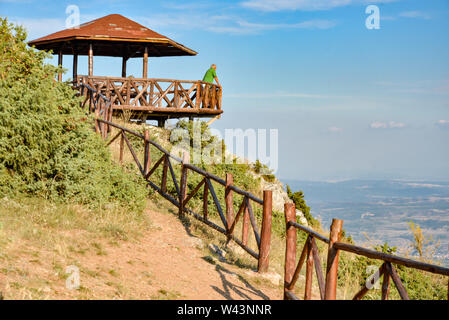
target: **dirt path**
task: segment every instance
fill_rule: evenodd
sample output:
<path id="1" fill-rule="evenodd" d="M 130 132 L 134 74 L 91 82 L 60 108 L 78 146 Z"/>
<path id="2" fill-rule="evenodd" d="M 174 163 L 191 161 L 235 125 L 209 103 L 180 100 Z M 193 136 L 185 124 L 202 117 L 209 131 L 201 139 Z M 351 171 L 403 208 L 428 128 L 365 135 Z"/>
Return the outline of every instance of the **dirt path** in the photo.
<path id="1" fill-rule="evenodd" d="M 135 283 L 139 288 L 138 292 L 148 292 L 139 298 L 144 298 L 149 296 L 154 298 L 187 299 L 279 299 L 280 291 L 276 288 L 257 288 L 244 278 L 246 271 L 232 265 L 214 260 L 215 264 L 204 259 L 205 253 L 199 247 L 203 241 L 188 234 L 181 221 L 171 214 L 148 211 L 153 225 L 151 232 L 144 236 L 139 244 L 131 244 L 125 247 L 111 249 L 107 255 L 114 258 L 110 261 L 107 257 L 105 262 L 115 266 L 119 273 L 128 272 L 128 278 L 138 279 L 140 275 L 147 273 L 150 279 L 149 283 Z M 130 269 L 128 261 L 136 261 Z"/>
<path id="2" fill-rule="evenodd" d="M 150 226 L 135 240 L 121 241 L 112 241 L 81 230 L 65 231 L 55 230 L 54 233 L 66 233 L 72 241 L 55 240 L 48 243 L 23 239 L 19 241 L 11 236 L 10 241 L 0 256 L 0 291 L 6 299 L 193 299 L 220 299 L 279 299 L 282 295 L 282 288 L 261 277 L 256 273 L 215 258 L 204 241 L 193 236 L 176 215 L 165 210 L 154 210 L 146 209 L 151 221 Z M 69 276 L 66 269 L 71 266 L 75 266 L 79 269 L 80 287 L 74 291 L 67 288 L 66 281 Z"/>

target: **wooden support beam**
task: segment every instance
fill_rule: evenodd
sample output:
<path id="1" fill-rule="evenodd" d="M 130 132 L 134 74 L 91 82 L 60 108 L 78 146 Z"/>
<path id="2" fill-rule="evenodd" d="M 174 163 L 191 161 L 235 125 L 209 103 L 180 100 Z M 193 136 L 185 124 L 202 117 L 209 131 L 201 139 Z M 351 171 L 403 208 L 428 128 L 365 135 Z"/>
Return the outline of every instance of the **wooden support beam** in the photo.
<path id="1" fill-rule="evenodd" d="M 58 54 L 58 67 L 61 68 L 62 68 L 63 61 L 63 57 L 62 50 L 60 50 Z M 58 81 L 61 82 L 62 80 L 62 72 L 60 72 L 62 71 L 58 72 Z"/>
<path id="2" fill-rule="evenodd" d="M 73 80 L 75 83 L 78 73 L 77 74 L 78 65 L 78 54 L 74 54 L 73 57 Z"/>
<path id="3" fill-rule="evenodd" d="M 165 124 L 166 120 L 165 118 L 162 118 L 158 119 L 158 127 L 163 128 L 165 128 Z"/>
<path id="4" fill-rule="evenodd" d="M 144 79 L 148 78 L 148 46 L 145 46 L 144 50 L 143 61 L 143 77 Z"/>
<path id="5" fill-rule="evenodd" d="M 90 41 L 89 45 L 88 62 L 88 74 L 89 76 L 93 76 L 93 45 Z"/>
<path id="6" fill-rule="evenodd" d="M 127 56 L 123 56 L 122 59 L 122 77 L 125 78 L 126 78 L 127 70 L 126 72 L 127 66 L 127 62 L 128 58 Z"/>

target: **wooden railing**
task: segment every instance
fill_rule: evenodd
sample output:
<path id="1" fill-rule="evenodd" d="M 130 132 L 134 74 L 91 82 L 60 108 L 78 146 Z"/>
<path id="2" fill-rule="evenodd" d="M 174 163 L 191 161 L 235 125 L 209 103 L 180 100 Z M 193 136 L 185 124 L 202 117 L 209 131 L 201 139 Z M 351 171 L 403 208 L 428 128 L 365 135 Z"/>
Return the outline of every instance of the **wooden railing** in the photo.
<path id="1" fill-rule="evenodd" d="M 143 135 L 111 122 L 97 118 L 96 122 L 104 125 L 95 126 L 101 131 L 112 127 L 117 129 L 118 133 L 108 141 L 108 146 L 120 137 L 120 162 L 122 162 L 125 149 L 125 145 L 130 152 L 139 170 L 146 181 L 152 188 L 178 208 L 180 217 L 188 213 L 198 220 L 226 236 L 228 242 L 232 240 L 242 247 L 245 251 L 258 260 L 258 270 L 262 272 L 267 271 L 269 262 L 269 256 L 271 233 L 272 195 L 270 189 L 263 192 L 263 200 L 233 185 L 233 178 L 231 174 L 227 174 L 224 180 L 189 163 L 186 158 L 181 159 L 171 154 L 155 142 L 149 139 L 149 133 L 146 129 Z M 199 214 L 187 206 L 192 198 L 202 189 L 203 197 L 202 213 Z M 144 146 L 144 161 L 141 163 L 135 149 L 131 143 L 128 134 L 141 139 Z M 208 194 L 212 196 L 214 207 L 218 214 L 222 225 L 217 225 L 208 218 Z M 192 190 L 188 189 L 188 171 L 194 172 L 202 176 L 202 180 Z M 252 203 L 261 205 L 263 209 L 261 231 L 259 232 Z M 217 196 L 213 181 L 225 188 L 225 211 Z M 257 252 L 248 246 L 249 226 L 251 226 L 257 243 Z M 233 193 L 243 196 L 242 201 L 234 218 Z M 163 155 L 152 165 L 150 147 L 156 147 Z M 235 235 L 235 228 L 242 215 L 243 219 L 241 239 Z M 180 182 L 177 181 L 172 160 L 181 164 Z M 159 182 L 152 179 L 153 173 L 162 165 L 162 177 Z M 169 175 L 175 188 L 173 192 L 168 191 L 167 186 Z M 102 132 L 102 136 L 107 135 Z"/>
<path id="2" fill-rule="evenodd" d="M 75 83 L 76 86 L 87 85 L 95 90 L 94 96 L 98 92 L 105 96 L 111 103 L 114 110 L 140 110 L 145 111 L 184 112 L 217 114 L 221 113 L 221 106 L 222 94 L 221 87 L 214 84 L 201 81 L 174 80 L 172 79 L 142 79 L 129 77 L 123 78 L 87 76 L 77 76 Z"/>
<path id="3" fill-rule="evenodd" d="M 330 300 L 335 300 L 337 291 L 338 267 L 339 254 L 341 250 L 366 257 L 372 259 L 382 260 L 383 263 L 377 272 L 373 282 L 369 283 L 370 286 L 365 285 L 360 291 L 356 293 L 353 299 L 358 300 L 362 299 L 374 284 L 383 276 L 381 295 L 382 300 L 388 299 L 390 286 L 390 279 L 392 279 L 402 299 L 409 300 L 407 291 L 393 265 L 394 264 L 425 271 L 440 275 L 449 276 L 449 268 L 439 266 L 408 259 L 341 242 L 341 236 L 343 220 L 333 219 L 330 229 L 330 236 L 327 238 L 308 228 L 296 223 L 296 212 L 294 204 L 285 204 L 284 208 L 286 223 L 286 247 L 285 262 L 284 285 L 284 300 L 299 300 L 293 291 L 303 265 L 306 260 L 306 266 L 305 289 L 304 299 L 309 301 L 312 297 L 312 289 L 313 267 L 314 263 L 317 276 L 318 284 L 321 299 Z M 315 239 L 319 240 L 328 244 L 326 273 L 324 278 L 321 266 L 318 249 L 316 244 Z M 297 237 L 297 229 L 308 234 L 308 236 L 297 264 L 296 265 Z M 449 298 L 449 281 L 448 283 L 448 300 Z"/>
<path id="4" fill-rule="evenodd" d="M 182 159 L 171 154 L 158 144 L 149 138 L 149 131 L 145 130 L 143 135 L 107 120 L 112 118 L 111 101 L 101 93 L 87 84 L 80 83 L 79 87 L 81 91 L 86 90 L 85 95 L 89 104 L 89 111 L 95 113 L 95 129 L 104 139 L 108 139 L 111 128 L 119 130 L 108 142 L 108 146 L 120 137 L 120 147 L 119 162 L 123 163 L 125 144 L 140 172 L 148 184 L 161 195 L 177 207 L 180 216 L 188 213 L 198 220 L 227 236 L 227 242 L 232 240 L 258 261 L 258 272 L 264 272 L 268 270 L 271 235 L 272 201 L 272 190 L 263 191 L 263 199 L 260 199 L 252 194 L 237 187 L 233 183 L 233 174 L 226 174 L 226 181 L 189 163 L 186 158 Z M 203 195 L 202 213 L 199 214 L 187 206 L 193 197 L 202 189 Z M 218 225 L 209 219 L 208 197 L 210 193 L 215 209 L 218 213 L 222 226 Z M 135 149 L 130 141 L 129 134 L 142 140 L 144 153 L 142 164 Z M 188 171 L 201 175 L 202 179 L 197 186 L 189 190 L 188 185 Z M 225 212 L 216 193 L 212 181 L 225 188 Z M 252 203 L 262 206 L 261 232 L 259 231 Z M 237 213 L 234 218 L 234 202 L 233 197 L 234 193 L 243 197 Z M 151 151 L 151 146 L 160 151 L 162 155 L 152 166 Z M 250 227 L 252 228 L 257 248 L 255 252 L 248 244 Z M 181 164 L 180 184 L 177 180 L 172 162 L 173 161 Z M 152 179 L 152 175 L 162 164 L 162 179 L 158 182 Z M 242 216 L 242 233 L 240 239 L 236 234 L 236 225 Z M 168 173 L 174 186 L 174 193 L 168 191 L 167 184 L 169 180 Z"/>

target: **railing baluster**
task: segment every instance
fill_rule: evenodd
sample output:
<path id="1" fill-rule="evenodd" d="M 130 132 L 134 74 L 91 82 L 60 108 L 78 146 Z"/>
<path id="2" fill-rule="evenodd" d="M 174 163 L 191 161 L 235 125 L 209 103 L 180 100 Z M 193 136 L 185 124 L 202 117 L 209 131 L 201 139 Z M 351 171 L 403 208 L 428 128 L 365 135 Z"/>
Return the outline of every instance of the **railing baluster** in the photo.
<path id="1" fill-rule="evenodd" d="M 338 219 L 333 219 L 330 229 L 330 235 L 328 248 L 327 265 L 326 275 L 325 296 L 325 300 L 336 300 L 337 279 L 338 267 L 339 254 L 339 250 L 334 247 L 334 243 L 340 241 L 343 223 L 343 221 Z"/>
<path id="2" fill-rule="evenodd" d="M 304 300 L 311 300 L 312 296 L 312 291 L 313 271 L 313 266 L 314 262 L 312 252 L 312 244 L 311 239 L 313 238 L 309 235 L 307 239 L 307 243 L 308 245 L 307 250 L 306 271 L 306 278 L 305 287 Z"/>
<path id="3" fill-rule="evenodd" d="M 228 230 L 228 224 L 222 210 L 221 205 L 216 195 L 215 191 L 211 182 L 209 178 L 207 178 L 207 183 L 215 204 L 217 210 L 219 214 L 221 220 L 225 228 L 225 230 Z"/>
<path id="4" fill-rule="evenodd" d="M 184 214 L 184 207 L 187 194 L 187 169 L 184 165 L 189 162 L 188 155 L 188 153 L 184 152 L 182 161 L 181 166 L 181 185 L 179 195 L 179 216 L 183 216 Z"/>
<path id="5" fill-rule="evenodd" d="M 389 273 L 400 295 L 401 299 L 406 300 L 410 300 L 406 289 L 402 283 L 402 282 L 400 278 L 392 264 L 389 262 L 385 262 L 386 268 L 386 272 Z"/>
<path id="6" fill-rule="evenodd" d="M 228 222 L 228 242 L 230 238 L 229 236 L 230 228 L 233 223 L 234 218 L 233 197 L 233 193 L 231 189 L 229 188 L 233 183 L 233 175 L 229 173 L 226 173 L 226 177 L 225 196 L 226 216 L 226 218 Z"/>
<path id="7" fill-rule="evenodd" d="M 151 163 L 150 143 L 149 142 L 150 139 L 149 132 L 146 128 L 144 131 L 144 176 L 146 177 L 148 174 L 150 169 Z"/>
<path id="8" fill-rule="evenodd" d="M 262 220 L 261 235 L 259 255 L 258 268 L 258 272 L 264 272 L 268 271 L 269 263 L 269 257 L 271 237 L 271 231 L 272 209 L 272 190 L 264 190 L 263 195 L 263 211 Z"/>
<path id="9" fill-rule="evenodd" d="M 292 298 L 288 295 L 293 293 L 293 280 L 295 268 L 296 258 L 297 232 L 295 227 L 289 224 L 290 221 L 296 222 L 295 203 L 284 203 L 284 211 L 286 226 L 286 249 L 285 253 L 284 274 L 284 300 Z"/>
<path id="10" fill-rule="evenodd" d="M 161 187 L 162 192 L 166 193 L 167 189 L 167 181 L 168 163 L 168 157 L 165 153 L 164 157 L 163 170 L 162 176 Z"/>

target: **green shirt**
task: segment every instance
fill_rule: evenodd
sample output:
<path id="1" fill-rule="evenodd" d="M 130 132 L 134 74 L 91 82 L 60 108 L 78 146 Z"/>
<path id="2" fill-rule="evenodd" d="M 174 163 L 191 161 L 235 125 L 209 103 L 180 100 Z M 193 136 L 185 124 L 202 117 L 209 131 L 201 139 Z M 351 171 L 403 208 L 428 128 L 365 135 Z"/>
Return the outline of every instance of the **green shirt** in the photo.
<path id="1" fill-rule="evenodd" d="M 208 82 L 209 83 L 213 83 L 215 77 L 217 77 L 215 68 L 210 67 L 212 68 L 208 69 L 204 76 L 202 81 Z"/>

